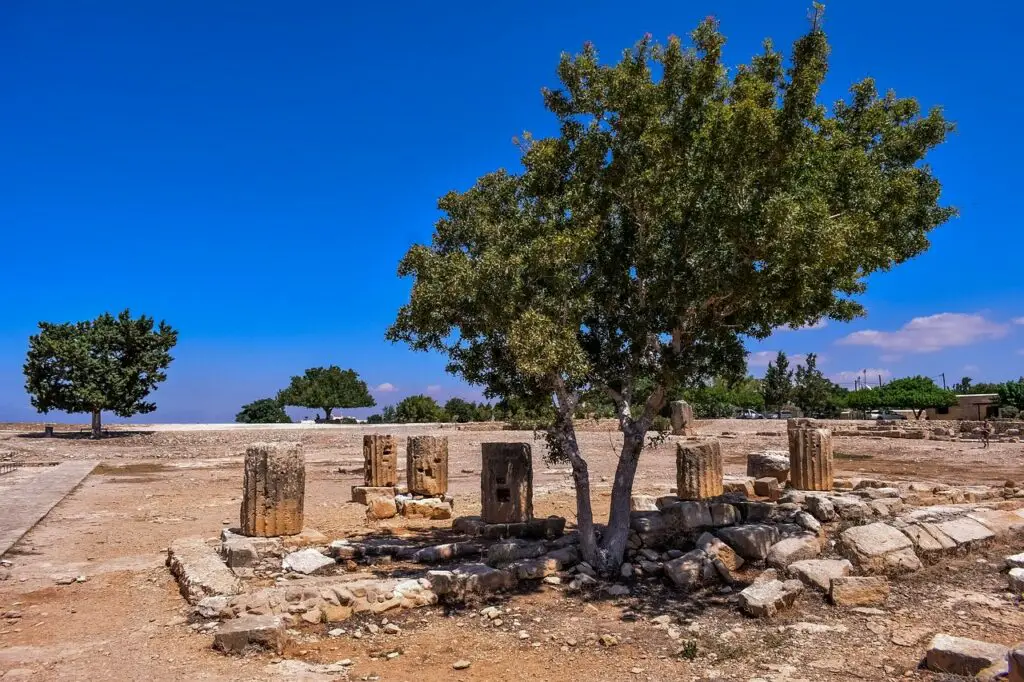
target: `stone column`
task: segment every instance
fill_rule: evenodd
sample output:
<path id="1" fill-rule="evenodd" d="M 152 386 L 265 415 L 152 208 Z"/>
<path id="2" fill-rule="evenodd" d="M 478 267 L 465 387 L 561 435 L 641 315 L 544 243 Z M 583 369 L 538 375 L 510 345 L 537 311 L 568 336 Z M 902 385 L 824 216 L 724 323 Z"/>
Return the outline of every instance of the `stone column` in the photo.
<path id="1" fill-rule="evenodd" d="M 719 440 L 716 439 L 699 443 L 677 443 L 677 496 L 683 500 L 699 500 L 723 495 L 723 466 Z"/>
<path id="2" fill-rule="evenodd" d="M 532 455 L 531 446 L 526 443 L 482 443 L 481 500 L 482 509 L 481 516 L 484 523 L 522 523 L 532 519 Z"/>
<path id="3" fill-rule="evenodd" d="M 447 492 L 448 480 L 448 437 L 422 436 L 409 436 L 407 443 L 407 483 L 410 494 L 432 497 L 443 496 Z"/>
<path id="4" fill-rule="evenodd" d="M 305 465 L 300 443 L 256 443 L 247 448 L 245 455 L 243 500 L 241 506 L 240 521 L 242 535 L 267 537 L 299 534 L 303 528 Z"/>
<path id="5" fill-rule="evenodd" d="M 364 435 L 363 442 L 365 486 L 370 487 L 394 487 L 397 482 L 396 462 L 397 456 L 397 449 L 395 437 L 391 435 L 375 435 Z"/>
<path id="6" fill-rule="evenodd" d="M 692 408 L 685 400 L 679 400 L 670 402 L 671 412 L 672 435 L 694 435 L 696 431 L 695 429 Z"/>
<path id="7" fill-rule="evenodd" d="M 833 487 L 833 454 L 832 435 L 830 429 L 818 428 L 813 420 L 801 420 L 791 419 L 787 428 L 790 459 L 790 482 L 795 489 L 813 491 L 831 491 Z"/>

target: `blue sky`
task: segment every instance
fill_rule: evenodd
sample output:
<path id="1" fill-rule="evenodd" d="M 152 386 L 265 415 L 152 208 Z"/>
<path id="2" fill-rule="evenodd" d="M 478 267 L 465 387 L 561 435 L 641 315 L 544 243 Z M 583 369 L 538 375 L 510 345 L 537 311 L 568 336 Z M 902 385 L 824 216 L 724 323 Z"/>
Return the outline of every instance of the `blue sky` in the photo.
<path id="1" fill-rule="evenodd" d="M 442 360 L 384 342 L 383 333 L 410 286 L 395 275 L 397 261 L 412 242 L 430 239 L 438 197 L 450 189 L 465 189 L 482 173 L 518 164 L 512 137 L 527 129 L 541 136 L 554 130 L 538 92 L 554 84 L 558 55 L 591 39 L 609 60 L 644 35 L 685 34 L 710 13 L 721 19 L 728 63 L 745 62 L 767 36 L 785 49 L 805 28 L 809 1 L 390 3 L 178 0 L 170 4 L 127 0 L 8 0 L 0 4 L 0 90 L 5 94 L 0 113 L 0 227 L 0 421 L 35 419 L 20 374 L 28 337 L 39 320 L 77 320 L 128 307 L 170 321 L 181 333 L 169 379 L 155 395 L 159 408 L 147 421 L 229 421 L 242 403 L 271 394 L 307 366 L 334 364 L 358 369 L 384 405 L 410 393 L 476 396 L 477 392 L 444 373 Z M 1024 146 L 1015 121 L 1024 97 L 1016 72 L 1018 35 L 1024 12 L 1018 4 L 846 2 L 830 2 L 825 23 L 834 50 L 823 99 L 833 101 L 861 77 L 874 76 L 880 87 L 944 108 L 959 130 L 930 160 L 961 216 L 935 232 L 929 253 L 869 282 L 866 319 L 780 334 L 751 347 L 751 372 L 760 374 L 771 352 L 820 353 L 824 371 L 845 381 L 864 368 L 887 377 L 916 373 L 995 380 L 1024 374 L 1024 311 L 1018 273 L 1020 160 Z"/>

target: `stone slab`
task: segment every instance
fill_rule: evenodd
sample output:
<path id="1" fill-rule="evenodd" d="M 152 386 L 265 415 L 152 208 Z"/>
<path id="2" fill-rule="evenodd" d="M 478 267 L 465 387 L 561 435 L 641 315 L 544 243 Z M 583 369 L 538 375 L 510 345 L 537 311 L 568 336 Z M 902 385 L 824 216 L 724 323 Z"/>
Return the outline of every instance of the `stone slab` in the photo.
<path id="1" fill-rule="evenodd" d="M 15 471 L 0 478 L 0 557 L 5 554 L 59 503 L 76 489 L 97 465 L 97 461 L 62 462 L 54 466 L 20 467 Z"/>
<path id="2" fill-rule="evenodd" d="M 241 585 L 230 568 L 224 562 L 216 549 L 206 544 L 202 537 L 186 537 L 174 540 L 168 549 L 166 563 L 178 583 L 182 594 L 190 604 L 195 604 L 207 597 L 225 595 L 237 595 L 241 590 Z"/>

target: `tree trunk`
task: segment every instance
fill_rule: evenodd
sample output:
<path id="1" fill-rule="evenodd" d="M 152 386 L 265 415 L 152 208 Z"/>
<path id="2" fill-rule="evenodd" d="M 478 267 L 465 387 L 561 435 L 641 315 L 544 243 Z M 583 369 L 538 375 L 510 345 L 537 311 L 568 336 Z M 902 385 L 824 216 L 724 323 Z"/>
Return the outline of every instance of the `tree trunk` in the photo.
<path id="1" fill-rule="evenodd" d="M 93 410 L 91 418 L 91 437 L 94 439 L 98 439 L 102 437 L 101 410 Z"/>
<path id="2" fill-rule="evenodd" d="M 324 407 L 325 417 L 324 419 L 325 423 L 329 423 L 331 419 L 331 413 L 333 408 L 329 407 Z"/>
<path id="3" fill-rule="evenodd" d="M 553 434 L 564 454 L 569 460 L 572 467 L 577 507 L 577 529 L 579 536 L 579 546 L 582 558 L 593 566 L 603 563 L 599 555 L 594 525 L 589 482 L 589 472 L 587 463 L 580 454 L 574 427 L 571 417 L 556 419 Z"/>
<path id="4" fill-rule="evenodd" d="M 634 426 L 623 432 L 624 441 L 622 447 L 613 485 L 609 520 L 606 533 L 602 541 L 603 561 L 600 570 L 608 572 L 616 572 L 623 560 L 628 541 L 630 518 L 630 506 L 632 491 L 640 454 L 643 448 L 645 433 Z"/>

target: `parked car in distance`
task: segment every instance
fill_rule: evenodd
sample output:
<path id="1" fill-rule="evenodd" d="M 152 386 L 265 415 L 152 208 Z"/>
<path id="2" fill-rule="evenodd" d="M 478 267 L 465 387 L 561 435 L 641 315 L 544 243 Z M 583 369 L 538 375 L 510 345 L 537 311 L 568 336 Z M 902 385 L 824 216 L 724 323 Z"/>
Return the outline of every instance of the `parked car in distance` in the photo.
<path id="1" fill-rule="evenodd" d="M 764 415 L 754 410 L 747 409 L 740 412 L 737 418 L 742 419 L 763 419 Z"/>
<path id="2" fill-rule="evenodd" d="M 769 419 L 785 419 L 787 420 L 793 417 L 792 413 L 788 411 L 782 411 L 781 413 L 773 412 L 768 413 L 765 417 Z"/>
<path id="3" fill-rule="evenodd" d="M 879 411 L 872 411 L 867 414 L 868 419 L 877 420 L 907 420 L 906 416 L 902 414 L 885 410 Z"/>

